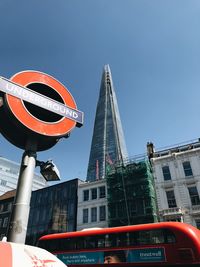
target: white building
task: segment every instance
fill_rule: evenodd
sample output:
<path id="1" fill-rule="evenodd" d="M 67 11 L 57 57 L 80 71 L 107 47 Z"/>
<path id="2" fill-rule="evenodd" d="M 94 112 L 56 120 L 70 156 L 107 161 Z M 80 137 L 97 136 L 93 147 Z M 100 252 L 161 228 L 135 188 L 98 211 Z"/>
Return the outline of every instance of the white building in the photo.
<path id="1" fill-rule="evenodd" d="M 151 159 L 155 180 L 155 184 L 157 196 L 157 200 L 160 217 L 162 221 L 180 221 L 191 224 L 199 228 L 200 228 L 200 154 L 200 138 L 199 140 L 160 151 L 157 152 L 153 151 L 153 144 L 148 144 L 152 147 L 152 151 L 148 152 L 149 156 Z"/>
<path id="2" fill-rule="evenodd" d="M 103 180 L 99 180 L 91 182 L 84 182 L 79 184 L 78 191 L 78 198 L 77 221 L 77 230 L 81 230 L 83 229 L 96 227 L 101 228 L 107 227 L 108 225 L 107 198 L 106 193 L 107 195 L 106 183 L 105 179 L 101 179 Z"/>
<path id="3" fill-rule="evenodd" d="M 2 195 L 8 191 L 15 189 L 16 189 L 19 175 L 20 168 L 20 164 L 14 162 L 2 157 L 0 157 L 0 195 Z M 34 176 L 32 189 L 33 191 L 44 187 L 47 185 L 46 180 L 40 175 L 35 173 Z"/>

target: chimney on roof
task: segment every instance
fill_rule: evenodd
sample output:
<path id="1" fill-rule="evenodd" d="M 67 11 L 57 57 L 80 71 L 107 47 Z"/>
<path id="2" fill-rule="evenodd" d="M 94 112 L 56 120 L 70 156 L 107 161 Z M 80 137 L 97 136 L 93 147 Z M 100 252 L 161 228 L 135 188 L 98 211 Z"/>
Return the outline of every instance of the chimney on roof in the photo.
<path id="1" fill-rule="evenodd" d="M 149 159 L 149 160 L 153 157 L 154 153 L 154 144 L 151 142 L 147 142 L 147 155 Z"/>

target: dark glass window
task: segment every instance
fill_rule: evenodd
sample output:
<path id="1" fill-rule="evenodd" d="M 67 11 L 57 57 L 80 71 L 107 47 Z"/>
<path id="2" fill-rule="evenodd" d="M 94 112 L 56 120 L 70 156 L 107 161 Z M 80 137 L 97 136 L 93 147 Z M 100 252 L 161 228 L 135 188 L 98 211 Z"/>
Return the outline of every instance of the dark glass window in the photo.
<path id="1" fill-rule="evenodd" d="M 185 176 L 192 176 L 193 174 L 190 162 L 188 161 L 184 162 L 183 161 L 183 165 Z"/>
<path id="2" fill-rule="evenodd" d="M 197 228 L 200 229 L 200 219 L 196 219 L 195 221 L 196 225 Z"/>
<path id="3" fill-rule="evenodd" d="M 176 241 L 176 239 L 174 233 L 167 229 L 165 231 L 164 229 L 165 239 L 165 243 L 175 243 Z"/>
<path id="4" fill-rule="evenodd" d="M 52 203 L 53 201 L 53 191 L 52 190 L 48 190 L 48 203 Z M 36 197 L 36 194 L 35 195 Z"/>
<path id="5" fill-rule="evenodd" d="M 101 186 L 100 188 L 99 186 L 99 198 L 105 198 L 106 197 L 105 186 Z"/>
<path id="6" fill-rule="evenodd" d="M 95 236 L 90 236 L 88 237 L 84 237 L 84 248 L 88 249 L 92 248 L 96 248 L 97 246 L 97 237 Z"/>
<path id="7" fill-rule="evenodd" d="M 189 187 L 188 189 L 192 205 L 200 205 L 200 201 L 198 192 L 196 187 Z"/>
<path id="8" fill-rule="evenodd" d="M 6 228 L 8 224 L 8 217 L 5 217 L 3 223 L 3 228 Z"/>
<path id="9" fill-rule="evenodd" d="M 89 199 L 89 190 L 84 190 L 83 193 L 83 201 L 88 201 Z"/>
<path id="10" fill-rule="evenodd" d="M 127 210 L 125 204 L 126 203 L 120 202 L 122 203 L 119 202 L 117 206 L 117 214 L 118 218 L 120 218 L 125 217 L 123 218 L 127 217 Z"/>
<path id="11" fill-rule="evenodd" d="M 91 191 L 91 198 L 92 200 L 97 199 L 97 188 L 92 188 Z"/>
<path id="12" fill-rule="evenodd" d="M 37 224 L 40 220 L 40 210 L 38 209 L 36 210 L 35 211 L 35 221 Z"/>
<path id="13" fill-rule="evenodd" d="M 169 166 L 163 166 L 162 169 L 164 180 L 171 180 L 171 175 L 170 171 Z"/>
<path id="14" fill-rule="evenodd" d="M 69 218 L 73 218 L 75 209 L 74 204 L 72 201 L 68 201 L 68 216 Z"/>
<path id="15" fill-rule="evenodd" d="M 97 220 L 97 209 L 98 208 L 94 207 L 92 208 L 91 209 L 91 222 L 96 222 Z"/>
<path id="16" fill-rule="evenodd" d="M 26 243 L 30 245 L 34 245 L 39 236 L 44 232 L 45 234 L 48 233 L 58 232 L 75 231 L 76 229 L 76 214 L 75 210 L 77 205 L 77 185 L 78 180 L 75 179 L 74 181 L 70 181 L 62 184 L 63 185 L 56 185 L 51 187 L 38 190 L 32 192 L 31 205 L 29 216 L 28 228 L 27 230 L 29 234 L 28 238 Z M 81 220 L 83 220 L 83 212 L 81 215 Z M 87 216 L 85 216 L 84 220 L 87 220 Z M 82 193 L 82 201 L 83 199 L 83 191 Z M 36 229 L 33 231 L 30 229 Z"/>
<path id="17" fill-rule="evenodd" d="M 99 220 L 101 221 L 105 221 L 106 219 L 106 206 L 100 206 L 99 209 Z"/>
<path id="18" fill-rule="evenodd" d="M 40 204 L 41 203 L 43 198 L 42 193 L 38 193 L 37 198 L 37 204 Z"/>
<path id="19" fill-rule="evenodd" d="M 98 241 L 97 244 L 98 244 L 98 248 L 102 248 L 105 247 L 105 242 L 106 244 L 105 239 L 105 235 L 99 235 L 101 236 L 97 236 Z"/>
<path id="20" fill-rule="evenodd" d="M 166 191 L 166 194 L 169 208 L 177 207 L 176 201 L 175 197 L 174 192 L 173 190 L 169 191 Z"/>
<path id="21" fill-rule="evenodd" d="M 11 211 L 12 209 L 13 203 L 11 202 L 9 203 L 8 204 L 8 211 Z"/>
<path id="22" fill-rule="evenodd" d="M 0 204 L 0 211 L 1 213 L 4 209 L 4 205 L 2 204 Z"/>
<path id="23" fill-rule="evenodd" d="M 138 232 L 139 236 L 138 235 L 139 244 L 153 244 L 164 243 L 164 232 L 161 230 L 150 230 L 146 231 L 142 231 Z"/>
<path id="24" fill-rule="evenodd" d="M 108 209 L 108 213 L 109 213 L 108 217 L 112 219 L 115 219 L 117 216 L 117 209 L 116 205 L 111 208 L 113 209 Z"/>
<path id="25" fill-rule="evenodd" d="M 83 209 L 83 223 L 88 223 L 88 209 Z"/>
<path id="26" fill-rule="evenodd" d="M 44 222 L 46 221 L 47 210 L 45 209 L 44 208 L 41 212 L 41 221 Z"/>
<path id="27" fill-rule="evenodd" d="M 137 209 L 136 202 L 132 201 L 131 201 L 127 204 L 129 204 L 129 211 L 131 216 L 135 216 L 137 213 Z"/>

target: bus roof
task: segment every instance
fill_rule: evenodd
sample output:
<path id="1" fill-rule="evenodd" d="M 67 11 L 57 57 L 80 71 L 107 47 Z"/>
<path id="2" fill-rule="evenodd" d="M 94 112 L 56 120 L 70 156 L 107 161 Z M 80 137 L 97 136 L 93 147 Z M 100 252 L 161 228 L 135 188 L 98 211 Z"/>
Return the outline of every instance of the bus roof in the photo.
<path id="1" fill-rule="evenodd" d="M 200 230 L 199 230 L 195 227 L 189 224 L 178 222 L 160 222 L 156 223 L 151 223 L 135 225 L 122 226 L 107 228 L 93 228 L 85 229 L 81 231 L 58 233 L 50 234 L 42 236 L 39 240 L 57 239 L 62 238 L 69 238 L 92 235 L 97 235 L 110 234 L 118 232 L 124 233 L 123 232 L 133 231 L 152 230 L 153 230 L 166 228 L 164 229 L 171 229 L 172 231 L 176 231 L 180 230 L 183 232 L 187 232 L 188 230 L 191 232 L 196 232 L 194 233 L 200 236 Z"/>

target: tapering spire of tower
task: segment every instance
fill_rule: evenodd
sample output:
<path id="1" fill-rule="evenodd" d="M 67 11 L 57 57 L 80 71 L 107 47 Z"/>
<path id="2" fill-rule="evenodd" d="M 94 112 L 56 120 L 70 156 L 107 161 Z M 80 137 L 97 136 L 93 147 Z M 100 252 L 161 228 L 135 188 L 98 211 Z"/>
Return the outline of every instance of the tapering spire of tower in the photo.
<path id="1" fill-rule="evenodd" d="M 124 136 L 119 113 L 117 101 L 112 79 L 111 71 L 109 65 L 105 65 L 102 76 L 99 98 L 97 106 L 93 134 L 92 142 L 87 173 L 87 181 L 93 181 L 105 178 L 106 172 L 106 166 L 111 165 L 118 161 L 121 161 L 127 158 L 127 153 Z"/>

